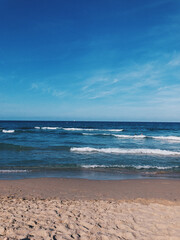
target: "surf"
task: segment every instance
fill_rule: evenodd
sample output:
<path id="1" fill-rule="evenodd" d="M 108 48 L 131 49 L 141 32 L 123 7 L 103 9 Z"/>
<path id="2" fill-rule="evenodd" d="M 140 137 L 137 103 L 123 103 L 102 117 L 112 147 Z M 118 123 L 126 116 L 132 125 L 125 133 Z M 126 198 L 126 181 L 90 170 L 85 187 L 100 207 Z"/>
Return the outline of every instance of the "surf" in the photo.
<path id="1" fill-rule="evenodd" d="M 180 152 L 174 151 L 165 150 L 157 149 L 136 149 L 118 148 L 101 148 L 83 147 L 79 147 L 81 148 L 76 147 L 72 147 L 71 149 L 70 147 L 70 151 L 74 152 L 85 153 L 100 153 L 117 154 L 135 154 L 152 155 L 180 155 Z"/>

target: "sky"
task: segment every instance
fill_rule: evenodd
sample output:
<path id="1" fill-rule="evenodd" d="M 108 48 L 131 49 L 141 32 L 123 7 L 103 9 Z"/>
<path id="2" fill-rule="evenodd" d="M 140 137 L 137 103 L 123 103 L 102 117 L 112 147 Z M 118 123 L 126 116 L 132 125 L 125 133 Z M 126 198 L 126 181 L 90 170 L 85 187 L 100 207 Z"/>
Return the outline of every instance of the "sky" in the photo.
<path id="1" fill-rule="evenodd" d="M 52 0 L 0 0 L 0 120 L 53 120 L 142 121 L 180 121 L 180 0 L 174 0 Z"/>

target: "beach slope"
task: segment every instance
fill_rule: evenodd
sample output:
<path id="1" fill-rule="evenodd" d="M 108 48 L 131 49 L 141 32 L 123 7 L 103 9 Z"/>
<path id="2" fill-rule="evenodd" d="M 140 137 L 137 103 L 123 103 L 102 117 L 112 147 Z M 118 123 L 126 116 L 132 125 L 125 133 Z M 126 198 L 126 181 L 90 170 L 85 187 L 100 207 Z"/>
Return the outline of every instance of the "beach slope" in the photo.
<path id="1" fill-rule="evenodd" d="M 177 180 L 136 180 L 112 181 L 94 181 L 75 179 L 61 179 L 46 178 L 42 179 L 32 179 L 8 181 L 0 180 L 0 239 L 84 239 L 128 239 L 175 239 L 180 239 L 180 182 Z"/>

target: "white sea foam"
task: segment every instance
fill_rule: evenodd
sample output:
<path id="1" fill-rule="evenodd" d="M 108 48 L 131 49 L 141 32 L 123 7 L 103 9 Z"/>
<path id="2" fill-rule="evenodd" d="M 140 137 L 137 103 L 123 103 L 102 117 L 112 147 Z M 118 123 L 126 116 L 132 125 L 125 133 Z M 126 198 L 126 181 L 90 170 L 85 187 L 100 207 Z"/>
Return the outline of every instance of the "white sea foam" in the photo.
<path id="1" fill-rule="evenodd" d="M 157 166 L 145 165 L 141 165 L 135 166 L 133 165 L 132 167 L 138 169 L 152 169 L 150 168 L 154 169 L 155 168 L 160 170 L 164 170 L 169 169 L 178 168 L 178 166 Z M 132 166 L 128 166 L 130 167 Z"/>
<path id="2" fill-rule="evenodd" d="M 26 172 L 30 172 L 27 170 L 0 170 L 0 173 L 18 173 L 23 172 L 21 173 Z"/>
<path id="3" fill-rule="evenodd" d="M 83 135 L 92 136 L 102 136 L 100 135 L 105 136 L 113 136 L 113 134 L 103 133 L 98 134 L 100 133 L 82 133 Z"/>
<path id="4" fill-rule="evenodd" d="M 56 130 L 60 128 L 58 127 L 41 127 L 41 129 L 46 130 Z"/>
<path id="5" fill-rule="evenodd" d="M 180 141 L 180 137 L 176 136 L 152 136 L 152 138 L 156 139 L 165 140 L 176 141 Z"/>
<path id="6" fill-rule="evenodd" d="M 83 147 L 79 148 L 75 147 L 73 147 L 69 149 L 73 152 L 86 153 L 104 153 L 121 154 L 133 154 L 154 155 L 180 155 L 180 152 L 174 151 L 165 150 L 157 149 L 135 149 L 117 148 L 99 148 Z"/>
<path id="7" fill-rule="evenodd" d="M 50 130 L 55 130 L 60 128 L 58 127 L 41 127 L 37 126 L 33 128 L 37 129 Z"/>
<path id="8" fill-rule="evenodd" d="M 176 136 L 149 136 L 141 134 L 142 135 L 121 135 L 113 134 L 113 136 L 120 138 L 127 138 L 131 139 L 129 138 L 135 139 L 133 138 L 137 139 L 136 138 L 142 139 L 141 138 L 143 139 L 144 138 L 150 138 L 159 140 L 163 140 L 176 141 L 180 141 L 180 137 Z"/>
<path id="9" fill-rule="evenodd" d="M 120 132 L 125 130 L 123 129 L 106 129 L 106 131 L 107 131 Z"/>
<path id="10" fill-rule="evenodd" d="M 105 131 L 120 132 L 124 130 L 122 129 L 99 129 L 85 128 L 62 128 L 63 130 L 72 131 Z"/>
<path id="11" fill-rule="evenodd" d="M 96 136 L 98 134 L 86 133 L 82 133 L 83 135 L 90 136 Z"/>
<path id="12" fill-rule="evenodd" d="M 104 165 L 81 165 L 82 168 L 108 168 L 112 166 L 110 165 L 108 166 Z M 114 167 L 116 167 L 115 165 Z"/>
<path id="13" fill-rule="evenodd" d="M 119 138 L 146 138 L 146 136 L 141 134 L 142 135 L 114 135 L 116 134 L 112 135 Z"/>
<path id="14" fill-rule="evenodd" d="M 4 133 L 14 133 L 16 131 L 14 130 L 5 130 L 5 129 L 1 131 Z"/>
<path id="15" fill-rule="evenodd" d="M 95 129 L 91 129 L 77 128 L 62 128 L 63 130 L 70 131 L 83 131 L 81 130 L 90 131 Z"/>
<path id="16" fill-rule="evenodd" d="M 80 167 L 85 168 L 128 168 L 143 169 L 154 169 L 165 170 L 167 169 L 178 168 L 178 166 L 160 166 L 144 165 L 83 165 Z"/>

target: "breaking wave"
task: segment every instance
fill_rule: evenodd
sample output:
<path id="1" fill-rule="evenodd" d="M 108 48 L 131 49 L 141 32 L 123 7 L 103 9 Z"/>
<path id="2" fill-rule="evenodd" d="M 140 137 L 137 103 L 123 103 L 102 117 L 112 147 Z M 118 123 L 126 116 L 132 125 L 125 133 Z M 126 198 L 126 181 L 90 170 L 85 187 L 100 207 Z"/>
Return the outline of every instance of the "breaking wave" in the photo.
<path id="1" fill-rule="evenodd" d="M 14 130 L 7 130 L 3 129 L 2 132 L 5 133 L 14 133 L 16 131 Z"/>
<path id="2" fill-rule="evenodd" d="M 133 154 L 154 155 L 180 155 L 180 152 L 174 151 L 165 150 L 157 149 L 132 149 L 114 148 L 99 148 L 83 147 L 77 148 L 79 147 L 73 147 L 69 150 L 73 152 L 86 153 L 104 153 L 125 154 Z"/>
<path id="3" fill-rule="evenodd" d="M 92 131 L 96 129 L 91 129 L 77 128 L 60 128 L 67 131 L 83 131 L 81 130 L 88 131 Z"/>
<path id="4" fill-rule="evenodd" d="M 170 169 L 179 168 L 179 166 L 160 166 L 144 165 L 83 165 L 80 167 L 84 168 L 88 168 L 86 169 L 91 168 L 134 168 L 139 170 L 142 169 L 153 169 L 166 170 Z"/>
<path id="5" fill-rule="evenodd" d="M 62 128 L 63 130 L 72 131 L 105 131 L 120 132 L 124 130 L 122 129 L 100 129 L 86 128 Z"/>
<path id="6" fill-rule="evenodd" d="M 104 133 L 82 133 L 82 135 L 91 136 L 114 136 L 114 134 Z"/>
<path id="7" fill-rule="evenodd" d="M 114 136 L 118 138 L 126 138 L 131 139 L 129 138 L 136 139 L 136 138 L 139 139 L 149 138 L 153 139 L 164 140 L 176 141 L 180 141 L 180 137 L 176 136 L 149 136 L 141 134 L 142 135 L 118 135 L 114 134 L 111 136 Z"/>
<path id="8" fill-rule="evenodd" d="M 153 139 L 161 140 L 176 141 L 180 141 L 180 137 L 178 136 L 149 136 L 141 134 L 142 135 L 122 135 L 116 134 L 100 133 L 82 133 L 83 135 L 98 136 L 110 136 L 119 138 L 132 139 L 146 139 L 144 138 Z"/>
<path id="9" fill-rule="evenodd" d="M 145 138 L 148 136 L 144 135 L 140 134 L 142 135 L 114 135 L 115 137 L 122 138 Z"/>
<path id="10" fill-rule="evenodd" d="M 41 127 L 41 129 L 46 130 L 56 130 L 60 128 L 58 127 Z"/>
<path id="11" fill-rule="evenodd" d="M 121 135 L 106 133 L 83 133 L 83 135 L 96 136 L 110 136 L 120 138 L 145 138 L 148 136 L 142 135 Z"/>
<path id="12" fill-rule="evenodd" d="M 180 141 L 180 137 L 176 136 L 153 136 L 152 138 L 156 139 L 165 140 L 179 141 Z"/>
<path id="13" fill-rule="evenodd" d="M 0 173 L 22 173 L 29 172 L 29 170 L 0 170 Z"/>
<path id="14" fill-rule="evenodd" d="M 103 129 L 106 131 L 119 132 L 124 131 L 124 129 Z"/>

